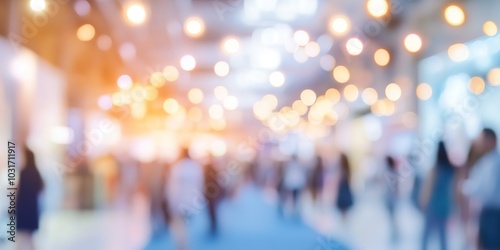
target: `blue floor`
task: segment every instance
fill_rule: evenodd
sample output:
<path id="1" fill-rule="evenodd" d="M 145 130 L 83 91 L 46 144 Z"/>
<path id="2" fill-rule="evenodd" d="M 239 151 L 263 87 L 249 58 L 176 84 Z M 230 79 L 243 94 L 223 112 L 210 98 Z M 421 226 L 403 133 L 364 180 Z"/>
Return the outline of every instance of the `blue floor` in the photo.
<path id="1" fill-rule="evenodd" d="M 237 197 L 232 200 L 220 203 L 218 214 L 219 215 L 220 229 L 219 233 L 215 238 L 208 236 L 208 226 L 207 211 L 202 211 L 194 216 L 188 227 L 189 243 L 190 249 L 195 250 L 267 250 L 341 250 L 346 249 L 337 242 L 317 233 L 303 223 L 297 218 L 282 218 L 279 214 L 277 208 L 265 201 L 261 191 L 254 187 L 249 186 L 241 189 Z M 167 229 L 157 232 L 145 249 L 152 250 L 174 249 L 173 240 Z"/>

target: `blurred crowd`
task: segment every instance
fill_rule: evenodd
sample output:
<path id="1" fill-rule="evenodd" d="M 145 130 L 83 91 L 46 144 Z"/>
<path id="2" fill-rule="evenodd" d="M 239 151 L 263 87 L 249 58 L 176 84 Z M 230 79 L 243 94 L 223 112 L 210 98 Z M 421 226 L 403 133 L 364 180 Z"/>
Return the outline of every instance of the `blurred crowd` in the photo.
<path id="1" fill-rule="evenodd" d="M 339 152 L 334 158 L 317 153 L 313 158 L 304 159 L 295 153 L 284 158 L 272 159 L 265 146 L 258 150 L 253 160 L 248 162 L 231 160 L 229 156 L 216 157 L 211 155 L 195 159 L 190 156 L 189 146 L 181 150 L 178 160 L 169 164 L 159 162 L 141 163 L 126 155 L 117 156 L 107 155 L 88 162 L 87 172 L 101 188 L 103 196 L 89 200 L 83 195 L 75 201 L 65 201 L 64 207 L 107 209 L 117 206 L 132 207 L 136 196 L 146 197 L 150 205 L 151 235 L 164 233 L 165 225 L 173 237 L 178 249 L 189 249 L 189 242 L 186 231 L 192 217 L 206 212 L 210 222 L 207 231 L 208 237 L 219 237 L 218 208 L 221 201 L 235 197 L 241 185 L 253 185 L 265 192 L 274 194 L 279 214 L 283 220 L 301 219 L 302 202 L 308 201 L 319 206 L 335 209 L 341 214 L 340 224 L 349 223 L 351 209 L 356 203 L 357 192 L 353 184 L 353 168 L 348 153 Z M 454 147 L 442 141 L 436 145 L 436 155 L 432 169 L 422 176 L 418 174 L 412 176 L 412 189 L 409 193 L 403 190 L 399 177 L 405 164 L 412 161 L 407 157 L 388 155 L 380 163 L 376 182 L 383 187 L 383 200 L 392 229 L 391 240 L 396 242 L 400 239 L 396 213 L 402 199 L 409 198 L 424 217 L 424 224 L 420 249 L 427 249 L 430 237 L 438 237 L 440 249 L 449 249 L 447 237 L 450 219 L 455 218 L 459 221 L 464 243 L 463 249 L 500 249 L 500 158 L 496 133 L 490 129 L 485 129 L 472 143 L 466 160 L 460 167 L 453 163 L 446 147 Z M 33 153 L 26 148 L 26 160 L 20 177 L 18 203 L 18 228 L 22 239 L 19 244 L 34 246 L 30 239 L 39 226 L 37 195 L 43 190 L 43 182 L 37 170 Z M 86 184 L 75 194 L 84 194 Z"/>

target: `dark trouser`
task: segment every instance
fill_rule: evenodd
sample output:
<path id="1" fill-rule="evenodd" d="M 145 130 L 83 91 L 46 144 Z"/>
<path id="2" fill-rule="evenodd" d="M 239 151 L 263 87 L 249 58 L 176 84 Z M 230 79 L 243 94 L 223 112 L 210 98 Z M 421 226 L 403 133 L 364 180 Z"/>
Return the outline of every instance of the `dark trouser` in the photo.
<path id="1" fill-rule="evenodd" d="M 216 201 L 214 200 L 209 200 L 208 203 L 208 207 L 210 222 L 210 232 L 213 234 L 217 233 L 217 227 L 216 208 Z"/>
<path id="2" fill-rule="evenodd" d="M 481 212 L 479 222 L 479 244 L 482 249 L 489 250 L 500 250 L 500 208 L 491 208 L 485 207 Z"/>

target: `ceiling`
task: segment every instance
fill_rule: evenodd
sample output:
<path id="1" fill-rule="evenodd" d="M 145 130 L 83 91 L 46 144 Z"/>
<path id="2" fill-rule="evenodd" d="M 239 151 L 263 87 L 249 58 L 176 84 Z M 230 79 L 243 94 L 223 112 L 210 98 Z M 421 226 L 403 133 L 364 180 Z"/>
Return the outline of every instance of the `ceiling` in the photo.
<path id="1" fill-rule="evenodd" d="M 482 35 L 481 25 L 487 19 L 497 20 L 498 1 L 491 0 L 473 1 L 452 1 L 464 6 L 467 13 L 467 22 L 459 28 L 450 27 L 443 21 L 442 12 L 445 5 L 451 2 L 442 0 L 391 0 L 391 14 L 386 17 L 376 19 L 367 14 L 365 0 L 158 0 L 135 0 L 145 6 L 147 14 L 145 24 L 132 25 L 125 19 L 124 10 L 132 1 L 122 0 L 89 0 L 90 12 L 82 17 L 77 14 L 74 7 L 78 1 L 60 1 L 60 9 L 40 31 L 36 36 L 25 45 L 65 71 L 71 80 L 70 95 L 81 101 L 71 105 L 95 105 L 96 96 L 116 90 L 116 78 L 122 74 L 128 74 L 137 81 L 141 81 L 155 71 L 160 71 L 167 65 L 178 67 L 180 58 L 188 54 L 196 58 L 197 67 L 192 72 L 183 72 L 176 83 L 169 86 L 175 93 L 184 94 L 193 87 L 197 87 L 210 94 L 217 85 L 226 86 L 230 93 L 238 97 L 243 108 L 250 108 L 253 103 L 264 95 L 271 93 L 277 95 L 282 105 L 289 105 L 297 98 L 303 89 L 310 88 L 320 93 L 331 87 L 342 87 L 332 79 L 331 72 L 323 70 L 320 66 L 321 56 L 332 55 L 338 64 L 347 65 L 351 71 L 351 82 L 362 87 L 370 86 L 381 89 L 399 77 L 406 76 L 414 83 L 418 80 L 415 72 L 417 60 L 445 50 L 453 43 L 468 41 Z M 319 56 L 298 63 L 294 58 L 294 54 L 286 50 L 286 44 L 295 31 L 300 29 L 307 31 L 311 40 L 321 43 L 322 50 Z M 10 0 L 2 3 L 6 9 L 17 11 L 4 13 L 3 34 L 7 36 L 8 30 L 19 30 L 24 18 L 32 16 L 27 7 L 29 1 L 17 1 Z M 82 42 L 74 37 L 75 31 L 79 26 L 86 23 L 94 24 L 97 36 L 104 35 L 110 36 L 113 46 L 107 51 L 100 51 L 94 41 Z M 347 16 L 351 22 L 351 31 L 341 38 L 330 34 L 327 22 L 335 15 Z M 193 15 L 202 19 L 206 28 L 203 36 L 196 38 L 185 36 L 182 22 Z M 424 49 L 418 54 L 411 54 L 404 51 L 402 41 L 405 35 L 414 32 L 420 34 L 424 41 Z M 379 48 L 387 48 L 391 53 L 391 64 L 383 69 L 373 63 L 373 52 Z M 221 43 L 228 35 L 240 40 L 240 51 L 230 57 L 222 52 Z M 358 37 L 364 44 L 363 54 L 351 57 L 345 50 L 345 41 L 352 37 Z M 284 86 L 280 88 L 270 87 L 268 80 L 269 73 L 277 70 L 283 72 L 286 79 Z M 212 70 L 217 61 L 228 61 L 231 72 L 225 77 L 216 76 Z M 263 42 L 263 34 L 270 29 L 288 34 L 288 38 Z M 120 52 L 124 44 L 135 49 L 135 55 L 125 58 Z M 273 62 L 276 52 L 279 56 L 279 63 Z"/>

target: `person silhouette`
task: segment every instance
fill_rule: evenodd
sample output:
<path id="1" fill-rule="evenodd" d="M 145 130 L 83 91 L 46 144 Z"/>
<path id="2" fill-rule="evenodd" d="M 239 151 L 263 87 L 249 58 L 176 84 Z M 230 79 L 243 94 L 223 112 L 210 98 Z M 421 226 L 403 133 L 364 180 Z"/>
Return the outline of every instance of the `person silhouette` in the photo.
<path id="1" fill-rule="evenodd" d="M 343 152 L 340 157 L 340 173 L 338 187 L 338 191 L 336 203 L 337 208 L 340 210 L 343 220 L 346 220 L 348 210 L 353 206 L 353 196 L 351 188 L 351 167 L 347 157 Z"/>
<path id="2" fill-rule="evenodd" d="M 43 181 L 36 165 L 34 153 L 28 148 L 24 149 L 26 161 L 22 170 L 21 170 L 18 188 L 16 217 L 17 219 L 17 228 L 19 235 L 18 245 L 19 249 L 35 249 L 33 241 L 33 234 L 39 227 L 39 206 L 38 197 L 44 187 Z"/>
<path id="3" fill-rule="evenodd" d="M 484 153 L 477 162 L 472 169 L 470 178 L 464 183 L 464 192 L 473 200 L 480 204 L 481 209 L 479 217 L 478 249 L 500 249 L 500 171 L 500 154 L 497 149 L 497 135 L 492 129 L 486 128 L 482 131 L 480 138 L 480 150 Z"/>
<path id="4" fill-rule="evenodd" d="M 427 249 L 427 246 L 430 235 L 434 230 L 437 230 L 440 242 L 440 246 L 441 250 L 446 250 L 447 248 L 446 225 L 453 208 L 453 184 L 455 173 L 455 169 L 449 159 L 444 143 L 440 142 L 438 146 L 437 160 L 426 185 L 421 199 L 421 203 L 425 216 L 425 223 L 422 241 L 422 249 Z"/>

